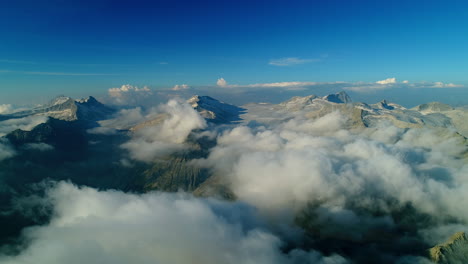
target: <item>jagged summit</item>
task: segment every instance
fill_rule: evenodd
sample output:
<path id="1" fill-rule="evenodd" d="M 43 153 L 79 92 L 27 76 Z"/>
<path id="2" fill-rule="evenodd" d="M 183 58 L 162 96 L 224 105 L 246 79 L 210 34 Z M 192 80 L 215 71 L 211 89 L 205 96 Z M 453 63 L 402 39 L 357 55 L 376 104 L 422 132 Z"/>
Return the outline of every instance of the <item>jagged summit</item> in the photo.
<path id="1" fill-rule="evenodd" d="M 31 109 L 17 112 L 7 115 L 2 116 L 2 119 L 8 119 L 21 118 L 31 116 L 48 116 L 57 119 L 67 121 L 81 120 L 84 121 L 94 121 L 104 119 L 115 111 L 101 103 L 91 96 L 84 99 L 75 100 L 69 97 L 61 95 L 53 99 L 48 103 Z"/>
<path id="2" fill-rule="evenodd" d="M 313 100 L 317 98 L 319 98 L 315 95 L 308 95 L 310 96 L 305 96 L 303 97 L 299 96 L 295 96 L 288 100 L 281 103 L 279 104 L 284 106 L 289 105 L 307 105 L 313 103 Z"/>
<path id="3" fill-rule="evenodd" d="M 351 98 L 344 92 L 342 92 L 331 94 L 321 97 L 315 95 L 303 96 L 304 97 L 298 96 L 292 97 L 292 98 L 279 104 L 281 106 L 286 109 L 290 111 L 295 111 L 302 110 L 306 108 L 310 108 L 319 107 L 319 109 L 321 105 L 329 105 L 330 103 L 335 104 L 348 104 L 352 102 Z"/>
<path id="4" fill-rule="evenodd" d="M 468 263 L 468 239 L 465 232 L 457 232 L 449 238 L 447 242 L 438 245 L 434 247 L 429 250 L 429 254 L 432 261 L 439 264 L 462 263 Z"/>
<path id="5" fill-rule="evenodd" d="M 90 97 L 74 100 L 78 103 L 82 104 L 86 104 L 86 103 L 95 105 L 97 104 L 101 104 L 95 97 L 91 96 L 88 96 Z"/>
<path id="6" fill-rule="evenodd" d="M 220 101 L 209 96 L 203 96 L 195 95 L 186 101 L 192 106 L 192 107 L 200 113 L 200 115 L 209 120 L 216 123 L 229 123 L 241 120 L 240 119 L 239 115 L 245 111 L 245 109 Z"/>
<path id="7" fill-rule="evenodd" d="M 346 92 L 342 91 L 337 93 L 328 95 L 323 97 L 323 101 L 324 100 L 335 103 L 343 103 L 348 104 L 346 103 L 351 103 L 352 101 L 348 94 Z"/>
<path id="8" fill-rule="evenodd" d="M 63 95 L 59 95 L 61 96 L 58 96 L 53 99 L 47 104 L 45 105 L 50 106 L 59 105 L 64 104 L 70 101 L 73 101 L 73 99 L 69 97 Z"/>

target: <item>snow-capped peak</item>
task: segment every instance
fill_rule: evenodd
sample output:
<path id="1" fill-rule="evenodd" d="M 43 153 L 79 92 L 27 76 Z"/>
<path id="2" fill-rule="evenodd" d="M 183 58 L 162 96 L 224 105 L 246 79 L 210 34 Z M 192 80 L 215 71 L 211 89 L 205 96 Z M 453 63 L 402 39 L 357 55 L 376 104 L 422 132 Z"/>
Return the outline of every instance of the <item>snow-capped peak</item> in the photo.
<path id="1" fill-rule="evenodd" d="M 214 122 L 230 122 L 239 120 L 239 115 L 244 109 L 238 107 L 224 102 L 222 102 L 209 96 L 203 96 L 195 95 L 186 101 L 205 118 L 212 120 Z"/>
<path id="2" fill-rule="evenodd" d="M 59 105 L 63 104 L 73 99 L 69 98 L 71 97 L 63 96 L 57 96 L 57 97 L 50 101 L 50 104 L 49 102 L 48 106 L 52 106 Z"/>
<path id="3" fill-rule="evenodd" d="M 88 96 L 90 97 L 79 99 L 77 99 L 76 102 L 81 104 L 88 103 L 98 103 L 98 101 L 92 96 Z"/>

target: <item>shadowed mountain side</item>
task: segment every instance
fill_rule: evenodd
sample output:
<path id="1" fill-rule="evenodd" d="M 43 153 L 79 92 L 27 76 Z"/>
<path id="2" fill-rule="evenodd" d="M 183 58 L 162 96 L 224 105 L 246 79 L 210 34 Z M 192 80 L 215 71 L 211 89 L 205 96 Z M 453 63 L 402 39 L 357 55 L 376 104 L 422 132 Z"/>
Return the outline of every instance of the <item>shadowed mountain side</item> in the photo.
<path id="1" fill-rule="evenodd" d="M 63 155 L 70 158 L 79 156 L 80 155 L 84 155 L 87 148 L 87 142 L 85 132 L 81 122 L 75 121 L 65 121 L 52 118 L 48 118 L 50 119 L 45 123 L 38 125 L 30 131 L 26 131 L 18 129 L 5 136 L 15 147 L 20 147 L 26 144 L 37 143 L 44 143 L 52 146 L 59 151 L 63 152 Z"/>
<path id="2" fill-rule="evenodd" d="M 89 127 L 96 126 L 96 121 L 109 118 L 115 111 L 115 110 L 101 103 L 91 96 L 85 99 L 75 100 L 69 97 L 59 96 L 51 101 L 47 104 L 28 110 L 20 111 L 5 115 L 0 115 L 0 121 L 23 118 L 31 116 L 46 116 L 57 119 L 67 121 L 79 121 Z"/>
<path id="3" fill-rule="evenodd" d="M 199 112 L 201 116 L 214 123 L 219 123 L 228 124 L 237 123 L 242 120 L 240 117 L 241 114 L 245 113 L 246 109 L 233 105 L 222 102 L 208 96 L 201 96 L 195 95 L 187 101 L 193 108 Z"/>

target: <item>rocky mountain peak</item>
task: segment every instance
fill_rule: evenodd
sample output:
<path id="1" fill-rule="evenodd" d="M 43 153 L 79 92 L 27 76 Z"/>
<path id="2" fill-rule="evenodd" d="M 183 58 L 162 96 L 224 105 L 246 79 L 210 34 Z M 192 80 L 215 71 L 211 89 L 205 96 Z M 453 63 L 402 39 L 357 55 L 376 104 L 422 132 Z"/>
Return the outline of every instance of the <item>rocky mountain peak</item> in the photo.
<path id="1" fill-rule="evenodd" d="M 457 232 L 449 238 L 449 240 L 442 244 L 437 245 L 429 250 L 429 254 L 432 261 L 438 264 L 463 263 L 468 263 L 468 240 L 467 235 L 463 232 Z"/>
<path id="2" fill-rule="evenodd" d="M 342 91 L 334 94 L 330 94 L 326 96 L 323 97 L 324 100 L 335 103 L 343 103 L 348 104 L 346 103 L 351 103 L 352 101 L 348 94 L 346 92 Z"/>
<path id="3" fill-rule="evenodd" d="M 245 109 L 217 100 L 209 96 L 203 96 L 195 95 L 186 101 L 188 102 L 193 108 L 199 112 L 201 116 L 213 122 L 218 123 L 228 123 L 240 120 L 239 116 Z"/>

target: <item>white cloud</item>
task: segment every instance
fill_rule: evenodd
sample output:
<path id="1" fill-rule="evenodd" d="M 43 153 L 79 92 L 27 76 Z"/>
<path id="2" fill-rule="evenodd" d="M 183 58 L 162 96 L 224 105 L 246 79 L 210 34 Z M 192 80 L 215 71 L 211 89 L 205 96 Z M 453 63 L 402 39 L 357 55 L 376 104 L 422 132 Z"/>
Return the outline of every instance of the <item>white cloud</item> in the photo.
<path id="1" fill-rule="evenodd" d="M 350 90 L 358 92 L 366 92 L 384 90 L 388 89 L 403 88 L 451 88 L 464 87 L 463 85 L 459 85 L 451 83 L 435 82 L 426 82 L 410 83 L 406 80 L 401 82 L 402 83 L 397 82 L 396 78 L 386 78 L 388 79 L 378 81 L 374 83 L 359 82 L 355 83 L 349 83 L 342 89 Z"/>
<path id="2" fill-rule="evenodd" d="M 453 83 L 451 83 L 435 82 L 431 85 L 435 88 L 452 88 L 463 87 L 462 85 L 458 85 Z"/>
<path id="3" fill-rule="evenodd" d="M 159 110 L 162 115 L 155 120 L 159 122 L 150 123 L 134 133 L 133 139 L 122 145 L 122 148 L 129 150 L 131 157 L 135 159 L 148 162 L 158 157 L 166 155 L 176 151 L 184 150 L 188 147 L 184 143 L 190 133 L 195 129 L 202 129 L 206 127 L 206 122 L 191 106 L 184 102 L 180 102 L 176 100 L 170 100 L 167 104 L 160 106 Z"/>
<path id="4" fill-rule="evenodd" d="M 224 87 L 228 86 L 227 85 L 227 82 L 223 79 L 225 78 L 219 78 L 217 81 L 217 86 Z"/>
<path id="5" fill-rule="evenodd" d="M 107 120 L 99 121 L 99 124 L 103 127 L 115 129 L 129 129 L 137 124 L 145 121 L 154 116 L 153 110 L 150 108 L 149 113 L 145 113 L 140 106 L 135 108 L 127 109 L 123 109 L 118 112 L 112 119 Z M 90 130 L 91 133 L 98 132 Z"/>
<path id="6" fill-rule="evenodd" d="M 375 83 L 384 85 L 387 84 L 395 84 L 396 82 L 396 78 L 386 78 L 388 79 L 378 81 Z"/>
<path id="7" fill-rule="evenodd" d="M 53 150 L 54 148 L 53 146 L 45 143 L 28 143 L 23 146 L 24 149 L 30 150 L 47 151 Z"/>
<path id="8" fill-rule="evenodd" d="M 305 90 L 314 88 L 318 88 L 338 90 L 339 89 L 348 90 L 358 92 L 368 92 L 377 91 L 400 88 L 406 88 L 410 89 L 419 88 L 450 88 L 463 87 L 465 86 L 451 83 L 434 82 L 432 83 L 428 82 L 410 83 L 406 80 L 401 82 L 397 82 L 396 78 L 389 78 L 375 82 L 357 82 L 353 83 L 349 82 L 307 82 L 302 81 L 280 82 L 264 83 L 242 84 L 229 84 L 224 78 L 219 78 L 217 83 L 217 87 L 228 88 L 236 88 L 235 91 L 241 91 L 243 90 L 250 91 L 254 89 L 276 89 L 286 91 Z"/>
<path id="9" fill-rule="evenodd" d="M 0 262 L 6 264 L 46 263 L 51 264 L 74 263 L 87 263 L 91 264 L 104 263 L 126 264 L 131 263 L 169 263 L 176 264 L 203 263 L 210 264 L 227 263 L 292 264 L 296 263 L 337 264 L 347 263 L 345 259 L 337 255 L 326 257 L 315 251 L 306 252 L 297 249 L 288 254 L 281 252 L 282 240 L 258 221 L 254 208 L 241 203 L 216 201 L 211 199 L 198 199 L 185 194 L 151 193 L 141 195 L 127 194 L 117 191 L 100 191 L 85 187 L 79 188 L 68 183 L 61 182 L 47 192 L 45 201 L 53 206 L 54 213 L 50 222 L 42 226 L 31 227 L 23 233 L 25 239 L 30 242 L 24 251 L 14 256 L 0 255 Z"/>
<path id="10" fill-rule="evenodd" d="M 323 238 L 337 238 L 363 242 L 376 226 L 381 230 L 395 230 L 400 223 L 392 217 L 392 212 L 407 204 L 413 205 L 416 211 L 430 215 L 437 225 L 443 224 L 445 219 L 460 219 L 460 223 L 468 222 L 468 212 L 458 201 L 468 199 L 468 166 L 463 158 L 468 148 L 461 137 L 441 136 L 439 131 L 426 128 L 405 130 L 396 128 L 389 124 L 383 124 L 375 133 L 375 128 L 349 129 L 347 119 L 337 111 L 314 120 L 299 115 L 285 122 L 252 128 L 241 126 L 222 133 L 207 159 L 198 160 L 197 164 L 211 168 L 227 181 L 238 199 L 259 208 L 262 213 L 282 219 L 281 223 L 290 222 L 301 212 L 311 210 L 310 214 L 315 216 L 307 226 L 315 226 Z M 372 216 L 376 212 L 383 212 L 378 216 Z"/>
<path id="11" fill-rule="evenodd" d="M 152 95 L 152 91 L 147 87 L 140 88 L 127 84 L 128 85 L 123 85 L 119 88 L 110 88 L 108 91 L 109 96 L 112 100 L 112 103 L 119 105 L 132 105 L 136 104 L 141 100 L 151 95 Z"/>
<path id="12" fill-rule="evenodd" d="M 3 138 L 0 137 L 0 161 L 10 158 L 16 155 L 16 152 L 7 139 Z"/>
<path id="13" fill-rule="evenodd" d="M 39 124 L 44 123 L 48 120 L 48 116 L 29 116 L 27 117 L 15 119 L 10 119 L 3 121 L 0 122 L 0 136 L 3 136 L 17 129 L 19 129 L 29 131 Z"/>
<path id="14" fill-rule="evenodd" d="M 0 107 L 0 114 L 5 114 L 9 113 L 14 109 L 12 105 L 10 104 L 1 104 Z"/>
<path id="15" fill-rule="evenodd" d="M 219 78 L 217 82 L 217 86 L 227 88 L 278 88 L 290 90 L 295 90 L 300 89 L 306 87 L 318 85 L 324 83 L 310 82 L 284 82 L 264 83 L 248 84 L 244 85 L 234 84 L 228 84 L 223 78 Z"/>
<path id="16" fill-rule="evenodd" d="M 271 65 L 278 66 L 290 66 L 308 63 L 321 61 L 319 60 L 321 59 L 303 59 L 295 57 L 289 57 L 285 58 L 275 59 L 270 60 L 269 64 Z"/>
<path id="17" fill-rule="evenodd" d="M 175 91 L 184 90 L 190 89 L 190 87 L 188 85 L 184 84 L 180 85 L 176 85 L 171 89 Z"/>

